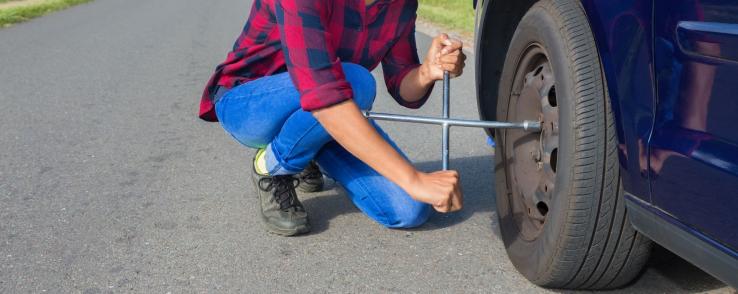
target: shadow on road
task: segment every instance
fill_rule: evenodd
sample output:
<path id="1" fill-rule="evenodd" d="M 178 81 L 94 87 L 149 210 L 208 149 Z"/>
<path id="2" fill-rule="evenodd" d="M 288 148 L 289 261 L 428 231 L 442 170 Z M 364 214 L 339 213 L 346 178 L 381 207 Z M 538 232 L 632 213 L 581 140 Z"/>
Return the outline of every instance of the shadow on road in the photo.
<path id="1" fill-rule="evenodd" d="M 425 225 L 412 231 L 427 231 L 445 228 L 453 226 L 466 220 L 476 213 L 495 211 L 493 168 L 493 157 L 478 156 L 474 157 L 452 159 L 452 168 L 460 172 L 463 190 L 465 197 L 463 211 L 446 215 L 435 213 Z M 317 234 L 329 228 L 331 220 L 340 215 L 354 213 L 360 213 L 358 209 L 354 206 L 345 194 L 346 192 L 338 185 L 329 180 L 326 188 L 328 191 L 318 196 L 307 198 L 302 201 L 306 208 L 311 214 L 312 233 Z M 415 163 L 418 169 L 426 171 L 436 170 L 441 165 L 441 161 Z M 496 213 L 490 221 L 490 225 L 498 236 Z"/>
<path id="2" fill-rule="evenodd" d="M 445 215 L 441 214 L 436 214 L 431 218 L 427 224 L 417 229 L 419 231 L 425 231 L 439 229 L 453 226 L 466 220 L 475 214 L 481 212 L 494 212 L 491 219 L 489 221 L 494 233 L 499 239 L 499 232 L 497 228 L 497 223 L 495 194 L 493 166 L 495 157 L 491 156 L 478 156 L 452 159 L 450 162 L 451 169 L 456 170 L 460 173 L 462 187 L 464 194 L 464 208 L 459 212 Z M 416 165 L 420 170 L 429 171 L 437 170 L 441 165 L 440 161 L 419 162 Z"/>
<path id="3" fill-rule="evenodd" d="M 451 227 L 468 219 L 478 212 L 492 212 L 489 222 L 490 227 L 496 236 L 500 239 L 496 211 L 495 193 L 493 167 L 494 156 L 474 156 L 476 157 L 458 158 L 451 160 L 452 169 L 460 171 L 465 198 L 465 205 L 462 211 L 448 215 L 436 214 L 432 216 L 428 223 L 411 231 L 429 231 Z M 718 293 L 737 293 L 733 290 L 721 291 L 726 285 L 690 263 L 659 246 L 655 246 L 654 250 L 643 277 L 630 286 L 613 292 L 618 293 L 648 292 L 659 288 L 659 284 L 667 280 L 680 289 L 674 293 L 700 293 L 718 290 Z M 329 228 L 331 220 L 340 215 L 346 214 L 361 213 L 346 196 L 344 191 L 340 186 L 329 180 L 327 187 L 328 191 L 318 196 L 306 199 L 302 202 L 311 213 L 311 221 L 313 225 L 313 235 L 322 232 Z M 440 161 L 417 162 L 415 166 L 424 171 L 437 170 L 440 165 Z M 564 293 L 580 293 L 569 291 L 560 291 Z"/>
<path id="4" fill-rule="evenodd" d="M 719 289 L 725 289 L 726 285 L 717 279 L 685 260 L 664 248 L 660 246 L 656 245 L 652 251 L 652 255 L 647 266 L 647 270 L 651 271 L 672 282 L 686 293 L 702 293 Z M 723 293 L 736 293 L 735 290 L 726 289 Z M 644 275 L 643 280 L 649 277 Z"/>
<path id="5" fill-rule="evenodd" d="M 346 191 L 329 179 L 325 188 L 328 190 L 325 194 L 301 200 L 306 209 L 310 214 L 310 222 L 312 227 L 310 235 L 318 234 L 327 230 L 330 226 L 331 220 L 339 216 L 344 214 L 361 213 L 353 204 L 346 195 Z"/>

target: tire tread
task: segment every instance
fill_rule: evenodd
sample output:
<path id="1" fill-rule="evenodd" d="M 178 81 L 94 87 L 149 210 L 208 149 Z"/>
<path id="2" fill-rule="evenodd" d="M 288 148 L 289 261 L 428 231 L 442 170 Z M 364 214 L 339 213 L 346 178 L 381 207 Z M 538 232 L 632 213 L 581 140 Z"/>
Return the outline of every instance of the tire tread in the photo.
<path id="1" fill-rule="evenodd" d="M 648 259 L 651 243 L 646 237 L 635 231 L 628 221 L 620 177 L 614 117 L 611 108 L 593 35 L 580 2 L 575 0 L 541 0 L 530 9 L 527 15 L 543 11 L 554 18 L 559 34 L 563 37 L 568 59 L 570 78 L 573 82 L 575 95 L 573 104 L 574 122 L 574 161 L 570 167 L 572 178 L 568 188 L 569 195 L 566 219 L 548 268 L 532 281 L 542 286 L 558 288 L 599 290 L 624 287 L 637 277 Z"/>

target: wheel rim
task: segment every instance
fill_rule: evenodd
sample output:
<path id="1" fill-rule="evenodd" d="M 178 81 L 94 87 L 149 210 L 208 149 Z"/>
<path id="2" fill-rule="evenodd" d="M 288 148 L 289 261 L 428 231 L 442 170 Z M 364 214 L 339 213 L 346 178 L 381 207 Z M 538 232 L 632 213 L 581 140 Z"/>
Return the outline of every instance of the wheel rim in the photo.
<path id="1" fill-rule="evenodd" d="M 542 232 L 553 201 L 555 186 L 559 140 L 558 124 L 559 112 L 554 75 L 545 51 L 539 44 L 532 44 L 527 50 L 518 64 L 508 111 L 509 119 L 513 121 L 533 120 L 542 121 L 542 132 L 532 133 L 519 130 L 507 130 L 505 138 L 505 150 L 513 218 L 519 227 L 523 239 L 533 240 Z"/>

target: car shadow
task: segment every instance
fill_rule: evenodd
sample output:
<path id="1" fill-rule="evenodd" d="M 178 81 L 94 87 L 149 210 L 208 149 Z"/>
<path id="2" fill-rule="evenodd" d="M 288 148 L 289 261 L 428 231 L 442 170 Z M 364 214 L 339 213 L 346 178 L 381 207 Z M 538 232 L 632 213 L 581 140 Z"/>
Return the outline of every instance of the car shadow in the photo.
<path id="1" fill-rule="evenodd" d="M 494 156 L 474 156 L 463 158 L 454 158 L 451 162 L 452 168 L 460 172 L 465 198 L 464 209 L 459 212 L 448 214 L 435 213 L 424 226 L 407 231 L 430 231 L 451 227 L 464 221 L 478 213 L 486 213 L 490 215 L 489 224 L 492 232 L 500 239 L 496 208 L 494 178 Z M 661 289 L 670 293 L 699 293 L 718 290 L 717 293 L 736 293 L 735 290 L 721 290 L 728 288 L 725 284 L 683 259 L 677 256 L 660 246 L 654 246 L 654 250 L 642 277 L 627 287 L 609 293 L 649 293 L 657 289 Z M 326 185 L 326 191 L 304 197 L 303 203 L 310 213 L 313 229 L 311 234 L 317 234 L 326 230 L 330 227 L 330 221 L 341 215 L 348 214 L 361 214 L 346 195 L 344 189 L 328 178 Z M 440 161 L 415 162 L 417 168 L 424 171 L 431 171 L 436 170 L 442 165 Z M 553 290 L 562 293 L 585 293 L 576 291 Z M 664 284 L 670 284 L 669 289 L 664 289 Z"/>
<path id="2" fill-rule="evenodd" d="M 738 292 L 690 263 L 659 245 L 655 245 L 650 258 L 645 268 L 642 276 L 631 284 L 623 288 L 606 292 L 611 294 L 630 293 L 673 293 L 677 294 L 700 293 L 707 293 L 734 294 Z M 588 291 L 554 290 L 554 292 L 561 293 L 593 293 Z"/>
<path id="3" fill-rule="evenodd" d="M 642 279 L 633 284 L 633 288 L 638 288 L 642 285 L 648 285 L 647 281 L 649 272 L 656 274 L 673 283 L 684 293 L 702 293 L 720 289 L 725 289 L 719 293 L 737 293 L 735 289 L 729 290 L 730 288 L 722 282 L 689 262 L 659 245 L 655 245 L 653 249 L 651 257 L 647 265 L 647 272 Z"/>
<path id="4" fill-rule="evenodd" d="M 495 157 L 489 156 L 473 156 L 475 157 L 457 158 L 452 159 L 451 164 L 452 168 L 460 173 L 461 182 L 464 194 L 464 208 L 458 212 L 447 214 L 434 213 L 426 224 L 418 228 L 408 230 L 411 231 L 431 231 L 450 227 L 465 221 L 475 214 L 481 212 L 490 212 L 495 210 L 493 167 Z M 310 213 L 313 235 L 329 229 L 331 220 L 343 214 L 361 213 L 353 204 L 347 196 L 345 190 L 328 178 L 324 192 L 301 196 L 302 203 Z M 441 161 L 415 162 L 416 167 L 420 170 L 429 171 L 437 170 L 441 165 Z M 497 221 L 496 217 L 490 220 L 490 224 L 494 229 L 495 234 L 499 235 L 496 225 Z"/>

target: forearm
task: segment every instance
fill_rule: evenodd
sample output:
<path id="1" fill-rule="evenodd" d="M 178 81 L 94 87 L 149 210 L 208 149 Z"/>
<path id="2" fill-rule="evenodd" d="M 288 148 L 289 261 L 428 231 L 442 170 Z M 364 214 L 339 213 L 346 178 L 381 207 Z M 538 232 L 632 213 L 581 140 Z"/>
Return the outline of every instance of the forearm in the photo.
<path id="1" fill-rule="evenodd" d="M 417 178 L 417 170 L 389 144 L 374 128 L 367 120 L 353 101 L 348 101 L 327 108 L 314 111 L 313 114 L 320 123 L 335 140 L 348 151 L 382 175 L 399 186 L 405 189 Z"/>
<path id="2" fill-rule="evenodd" d="M 403 79 L 400 86 L 400 94 L 405 101 L 410 102 L 415 102 L 423 98 L 426 94 L 433 86 L 435 81 L 429 77 L 427 66 L 422 65 L 410 71 Z"/>

